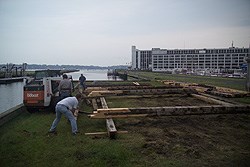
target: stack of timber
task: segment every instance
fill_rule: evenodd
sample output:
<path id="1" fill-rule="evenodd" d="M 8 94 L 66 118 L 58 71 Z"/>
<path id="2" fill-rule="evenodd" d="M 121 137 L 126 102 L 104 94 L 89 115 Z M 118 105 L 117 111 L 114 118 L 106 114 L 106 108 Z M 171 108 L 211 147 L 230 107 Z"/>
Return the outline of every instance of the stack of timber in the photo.
<path id="1" fill-rule="evenodd" d="M 88 97 L 96 97 L 111 96 L 132 95 L 151 95 L 158 94 L 156 95 L 171 94 L 189 94 L 196 93 L 198 92 L 194 89 L 188 88 L 173 88 L 169 89 L 163 88 L 164 89 L 159 88 L 155 88 L 151 89 L 152 88 L 148 88 L 146 89 L 140 89 L 122 90 L 101 90 L 91 91 L 88 95 Z"/>
<path id="2" fill-rule="evenodd" d="M 218 87 L 208 85 L 204 84 L 190 83 L 184 83 L 172 81 L 164 81 L 164 84 L 169 85 L 178 85 L 185 88 L 195 89 L 197 92 L 201 93 L 205 93 L 217 96 L 224 97 L 241 97 L 250 96 L 250 94 L 249 92 L 237 90 L 228 88 Z"/>
<path id="3" fill-rule="evenodd" d="M 224 97 L 243 97 L 250 96 L 250 93 L 245 91 L 243 91 L 232 89 L 220 87 L 215 87 L 217 88 L 210 90 L 208 90 L 204 93 L 207 93 L 213 95 Z"/>

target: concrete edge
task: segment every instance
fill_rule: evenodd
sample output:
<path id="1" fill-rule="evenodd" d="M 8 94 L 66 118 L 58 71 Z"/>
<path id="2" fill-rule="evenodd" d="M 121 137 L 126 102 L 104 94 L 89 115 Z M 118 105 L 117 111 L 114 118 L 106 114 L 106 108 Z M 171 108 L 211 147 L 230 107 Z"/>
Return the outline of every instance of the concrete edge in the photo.
<path id="1" fill-rule="evenodd" d="M 17 105 L 17 106 L 10 109 L 0 114 L 0 126 L 1 126 L 12 119 L 16 117 L 24 111 L 25 111 L 25 108 L 23 104 L 19 104 L 21 105 Z"/>

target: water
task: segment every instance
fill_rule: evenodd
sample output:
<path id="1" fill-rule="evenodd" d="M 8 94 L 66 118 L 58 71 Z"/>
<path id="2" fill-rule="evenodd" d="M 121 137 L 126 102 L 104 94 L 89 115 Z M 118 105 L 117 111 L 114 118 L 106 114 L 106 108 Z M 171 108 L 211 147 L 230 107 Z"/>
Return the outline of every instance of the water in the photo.
<path id="1" fill-rule="evenodd" d="M 1 113 L 5 111 L 18 105 L 23 103 L 23 89 L 24 83 L 22 82 L 14 82 L 16 83 L 6 84 L 0 84 L 0 113 Z M 81 70 L 81 71 L 70 73 L 67 74 L 70 75 L 71 75 L 73 79 L 73 80 L 78 81 L 80 74 L 83 74 L 86 78 L 88 80 L 121 80 L 121 79 L 114 77 L 108 77 L 107 74 L 107 70 Z"/>
<path id="2" fill-rule="evenodd" d="M 121 80 L 121 79 L 117 77 L 107 76 L 107 70 L 79 70 L 81 71 L 71 73 L 67 73 L 67 75 L 71 75 L 73 79 L 73 80 L 78 81 L 81 74 L 82 74 L 86 77 L 87 81 L 89 80 L 93 81 L 94 80 Z"/>
<path id="3" fill-rule="evenodd" d="M 23 89 L 24 83 L 22 82 L 14 82 L 16 83 L 6 84 L 0 84 L 0 113 L 1 113 L 18 105 L 23 103 Z"/>

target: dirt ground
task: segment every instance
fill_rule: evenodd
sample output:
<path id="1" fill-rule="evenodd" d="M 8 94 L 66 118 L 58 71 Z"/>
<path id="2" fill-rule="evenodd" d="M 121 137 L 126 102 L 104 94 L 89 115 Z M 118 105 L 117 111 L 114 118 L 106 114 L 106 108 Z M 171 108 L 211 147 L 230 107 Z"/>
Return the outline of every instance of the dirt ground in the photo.
<path id="1" fill-rule="evenodd" d="M 121 128 L 130 132 L 128 133 L 139 133 L 145 138 L 145 142 L 139 152 L 148 156 L 156 154 L 170 160 L 179 161 L 187 166 L 250 166 L 250 115 L 244 114 L 238 115 L 209 115 L 203 116 L 161 117 L 156 117 L 136 118 L 128 119 L 123 122 L 117 124 L 118 129 Z"/>
<path id="2" fill-rule="evenodd" d="M 155 107 L 174 106 L 191 106 L 195 105 L 196 106 L 209 105 L 213 104 L 197 99 L 197 98 L 186 95 L 170 95 L 172 96 L 164 97 L 147 97 L 149 98 L 142 97 L 138 98 L 137 96 L 136 98 L 130 97 L 131 98 L 126 97 L 122 98 L 112 97 L 106 97 L 107 105 L 108 103 L 109 108 L 117 108 L 121 107 L 122 108 L 126 107 L 130 108 L 135 107 Z"/>

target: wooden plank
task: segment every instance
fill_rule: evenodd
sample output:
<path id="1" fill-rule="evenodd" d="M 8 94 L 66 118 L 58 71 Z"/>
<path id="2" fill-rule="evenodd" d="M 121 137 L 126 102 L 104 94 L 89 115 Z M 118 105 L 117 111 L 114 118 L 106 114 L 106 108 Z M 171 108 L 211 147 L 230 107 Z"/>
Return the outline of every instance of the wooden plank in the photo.
<path id="1" fill-rule="evenodd" d="M 137 82 L 133 82 L 133 84 L 138 86 L 141 85 Z"/>
<path id="2" fill-rule="evenodd" d="M 106 120 L 106 124 L 108 135 L 111 139 L 115 139 L 116 137 L 117 132 L 114 122 L 112 118 L 107 118 Z"/>
<path id="3" fill-rule="evenodd" d="M 131 112 L 123 112 L 119 111 L 119 108 L 111 108 L 112 112 L 98 112 L 100 113 L 90 115 L 90 118 L 123 118 L 135 116 L 173 116 L 192 115 L 196 115 L 217 114 L 235 114 L 246 113 L 250 113 L 250 105 L 230 105 L 226 106 L 220 105 L 210 105 L 208 106 L 187 106 L 167 107 L 155 107 L 135 108 L 129 108 L 127 109 Z"/>
<path id="4" fill-rule="evenodd" d="M 109 133 L 105 132 L 93 132 L 89 133 L 85 133 L 85 135 L 106 135 Z M 118 134 L 123 134 L 128 133 L 128 131 L 117 131 Z"/>
<path id="5" fill-rule="evenodd" d="M 123 91 L 121 90 L 111 90 L 113 91 L 108 90 L 104 91 L 106 90 L 102 91 L 93 91 L 90 93 L 89 93 L 88 97 L 96 97 L 107 96 L 114 95 L 123 94 Z"/>
<path id="6" fill-rule="evenodd" d="M 85 133 L 85 135 L 105 135 L 103 134 L 107 135 L 107 132 L 93 132 L 91 133 Z"/>
<path id="7" fill-rule="evenodd" d="M 112 118 L 107 118 L 106 120 L 106 124 L 108 135 L 111 139 L 115 139 L 116 138 L 117 130 L 115 126 L 114 122 Z M 104 109 L 108 109 L 108 106 L 104 97 L 102 97 L 100 98 L 102 106 Z"/>
<path id="8" fill-rule="evenodd" d="M 90 118 L 95 119 L 100 119 L 115 118 L 124 118 L 139 117 L 145 117 L 149 115 L 147 114 L 124 114 L 118 115 L 120 114 L 114 115 L 110 114 L 112 115 L 98 114 L 100 113 L 96 114 L 89 115 Z"/>
<path id="9" fill-rule="evenodd" d="M 108 108 L 104 109 L 97 109 L 97 111 L 98 113 L 105 112 L 105 113 L 110 112 L 129 112 L 131 111 L 127 108 Z"/>
<path id="10" fill-rule="evenodd" d="M 95 98 L 92 98 L 92 105 L 94 110 L 97 110 L 98 108 L 97 102 Z"/>
<path id="11" fill-rule="evenodd" d="M 101 97 L 100 100 L 101 100 L 102 108 L 104 109 L 108 109 L 108 106 L 104 97 Z"/>

